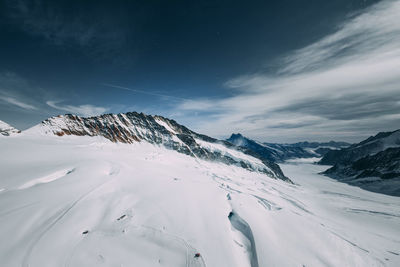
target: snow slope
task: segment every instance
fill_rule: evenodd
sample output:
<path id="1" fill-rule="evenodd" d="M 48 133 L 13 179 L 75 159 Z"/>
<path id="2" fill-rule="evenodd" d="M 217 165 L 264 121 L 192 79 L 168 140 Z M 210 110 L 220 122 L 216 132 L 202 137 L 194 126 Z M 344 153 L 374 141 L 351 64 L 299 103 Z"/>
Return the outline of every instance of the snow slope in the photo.
<path id="1" fill-rule="evenodd" d="M 11 138 L 0 138 L 0 252 L 1 266 L 86 266 L 267 266 L 400 266 L 400 203 L 399 198 L 364 191 L 317 174 L 327 167 L 317 165 L 292 163 L 282 165 L 283 170 L 297 185 L 274 179 L 262 173 L 247 170 L 238 166 L 203 160 L 145 142 L 129 144 L 111 142 L 103 137 L 33 135 L 24 134 Z"/>
<path id="2" fill-rule="evenodd" d="M 21 132 L 17 129 L 4 122 L 0 120 L 0 136 L 8 136 L 16 134 Z"/>

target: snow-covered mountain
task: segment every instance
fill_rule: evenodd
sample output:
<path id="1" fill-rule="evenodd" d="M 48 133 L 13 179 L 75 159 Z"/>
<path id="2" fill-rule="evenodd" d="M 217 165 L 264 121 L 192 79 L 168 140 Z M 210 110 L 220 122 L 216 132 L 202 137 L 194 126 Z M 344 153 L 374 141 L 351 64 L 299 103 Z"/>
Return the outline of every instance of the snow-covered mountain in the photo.
<path id="1" fill-rule="evenodd" d="M 273 178 L 280 179 L 290 182 L 290 179 L 284 175 L 278 165 L 261 157 L 249 150 L 239 147 L 234 146 L 228 142 L 219 140 L 194 132 L 172 120 L 159 116 L 146 115 L 142 113 L 129 112 L 118 114 L 107 114 L 99 116 L 87 118 L 69 114 L 50 118 L 24 132 L 27 133 L 36 133 L 56 135 L 61 137 L 65 135 L 86 136 L 101 136 L 113 142 L 127 143 L 146 142 L 159 145 L 196 158 L 237 165 L 250 170 L 262 172 Z"/>
<path id="2" fill-rule="evenodd" d="M 258 154 L 263 158 L 276 162 L 282 162 L 289 159 L 302 158 L 306 158 L 321 157 L 326 153 L 331 150 L 335 150 L 340 148 L 349 146 L 349 144 L 344 142 L 336 142 L 332 141 L 324 143 L 312 142 L 302 142 L 291 144 L 263 143 L 253 140 L 242 135 L 239 133 L 237 134 L 232 134 L 230 138 L 227 141 L 238 146 L 245 147 L 253 151 Z"/>
<path id="3" fill-rule="evenodd" d="M 21 132 L 17 129 L 4 122 L 0 120 L 0 135 L 4 136 L 8 136 L 13 135 Z"/>
<path id="4" fill-rule="evenodd" d="M 361 142 L 340 150 L 332 151 L 328 153 L 321 159 L 320 164 L 331 165 L 338 164 L 344 164 L 355 161 L 365 156 L 372 155 L 385 150 L 385 149 L 393 147 L 400 147 L 400 130 L 390 132 L 381 132 L 374 136 L 372 136 Z"/>
<path id="5" fill-rule="evenodd" d="M 323 173 L 326 175 L 357 186 L 373 191 L 388 194 L 400 196 L 400 130 L 390 132 L 382 132 L 359 143 L 343 149 L 329 152 L 321 159 L 320 164 L 331 165 L 335 165 Z"/>

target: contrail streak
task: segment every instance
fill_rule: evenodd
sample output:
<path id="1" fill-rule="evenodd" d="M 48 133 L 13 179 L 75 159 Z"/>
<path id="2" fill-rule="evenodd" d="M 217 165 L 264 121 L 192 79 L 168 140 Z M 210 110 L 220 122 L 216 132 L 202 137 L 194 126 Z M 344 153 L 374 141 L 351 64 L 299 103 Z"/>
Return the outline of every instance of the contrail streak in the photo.
<path id="1" fill-rule="evenodd" d="M 138 93 L 146 94 L 156 96 L 163 97 L 172 98 L 180 100 L 187 100 L 189 99 L 174 96 L 149 92 L 141 90 L 135 89 L 130 88 L 116 85 L 105 83 L 100 84 L 109 87 L 111 87 L 121 89 Z"/>

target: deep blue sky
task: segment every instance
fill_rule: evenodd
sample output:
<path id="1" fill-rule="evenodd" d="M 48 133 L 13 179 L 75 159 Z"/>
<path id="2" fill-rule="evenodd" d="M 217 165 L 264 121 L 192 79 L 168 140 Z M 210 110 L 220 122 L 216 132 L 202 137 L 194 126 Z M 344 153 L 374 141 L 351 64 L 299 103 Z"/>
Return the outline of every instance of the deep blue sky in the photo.
<path id="1" fill-rule="evenodd" d="M 351 25 L 382 8 L 384 12 L 398 6 L 396 1 L 341 0 L 323 1 L 311 0 L 235 1 L 51 1 L 1 0 L 0 5 L 0 119 L 23 129 L 33 125 L 50 116 L 66 113 L 86 115 L 135 111 L 168 116 L 201 132 L 219 137 L 228 136 L 231 131 L 238 131 L 263 141 L 292 141 L 304 139 L 343 139 L 351 141 L 374 132 L 393 128 L 393 120 L 383 125 L 351 127 L 346 112 L 341 117 L 332 115 L 361 103 L 347 103 L 337 95 L 324 99 L 308 87 L 303 90 L 307 97 L 286 104 L 286 92 L 282 88 L 282 95 L 276 96 L 285 103 L 270 109 L 262 110 L 251 102 L 245 104 L 248 99 L 259 94 L 260 103 L 265 96 L 265 106 L 271 105 L 268 94 L 283 85 L 309 74 L 326 61 L 332 69 L 339 64 L 331 59 L 340 56 L 345 61 L 362 46 L 355 38 L 360 35 Z M 369 105 L 376 99 L 380 107 L 372 114 L 393 115 L 399 110 L 395 102 L 389 114 L 381 106 L 393 100 L 391 90 L 382 101 L 372 94 L 357 90 L 352 93 L 353 87 L 347 85 L 351 95 L 363 95 L 362 105 Z M 330 56 L 310 62 L 303 60 L 328 49 L 334 49 Z M 331 43 L 317 45 L 341 30 L 345 37 Z M 352 119 L 363 120 L 367 115 L 364 109 L 344 111 L 362 115 Z M 385 30 L 371 26 L 363 32 Z M 295 106 L 300 110 L 295 115 L 290 108 Z M 349 43 L 349 49 L 336 48 L 343 45 Z M 339 101 L 330 108 L 332 98 Z M 390 34 L 398 34 L 396 27 Z M 365 49 L 360 52 L 360 57 L 365 54 Z M 300 64 L 308 67 L 296 68 Z"/>

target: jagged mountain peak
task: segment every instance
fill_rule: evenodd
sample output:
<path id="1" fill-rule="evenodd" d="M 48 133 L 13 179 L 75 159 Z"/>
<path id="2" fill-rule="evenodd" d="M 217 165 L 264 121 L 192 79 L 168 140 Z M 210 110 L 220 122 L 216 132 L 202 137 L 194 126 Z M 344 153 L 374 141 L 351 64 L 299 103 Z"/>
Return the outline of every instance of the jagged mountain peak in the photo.
<path id="1" fill-rule="evenodd" d="M 262 172 L 274 178 L 290 181 L 282 172 L 279 166 L 260 157 L 244 148 L 234 146 L 228 142 L 197 133 L 180 124 L 173 120 L 157 115 L 147 115 L 143 113 L 131 112 L 126 113 L 112 114 L 107 114 L 91 117 L 83 117 L 71 114 L 61 115 L 47 119 L 43 122 L 27 131 L 37 132 L 44 134 L 53 134 L 59 136 L 73 135 L 78 136 L 101 136 L 113 142 L 124 143 L 146 142 L 157 145 L 161 145 L 169 149 L 198 158 L 220 162 L 230 165 L 236 165 L 254 171 Z"/>
<path id="2" fill-rule="evenodd" d="M 0 135 L 4 136 L 8 136 L 16 134 L 21 132 L 21 131 L 13 127 L 5 122 L 0 120 Z"/>
<path id="3" fill-rule="evenodd" d="M 234 134 L 236 133 L 232 133 L 230 137 L 226 140 L 229 142 L 235 145 L 240 146 L 246 146 L 248 142 L 251 140 L 244 136 L 240 133 Z"/>
<path id="4" fill-rule="evenodd" d="M 230 138 L 246 138 L 240 133 L 232 133 Z"/>

